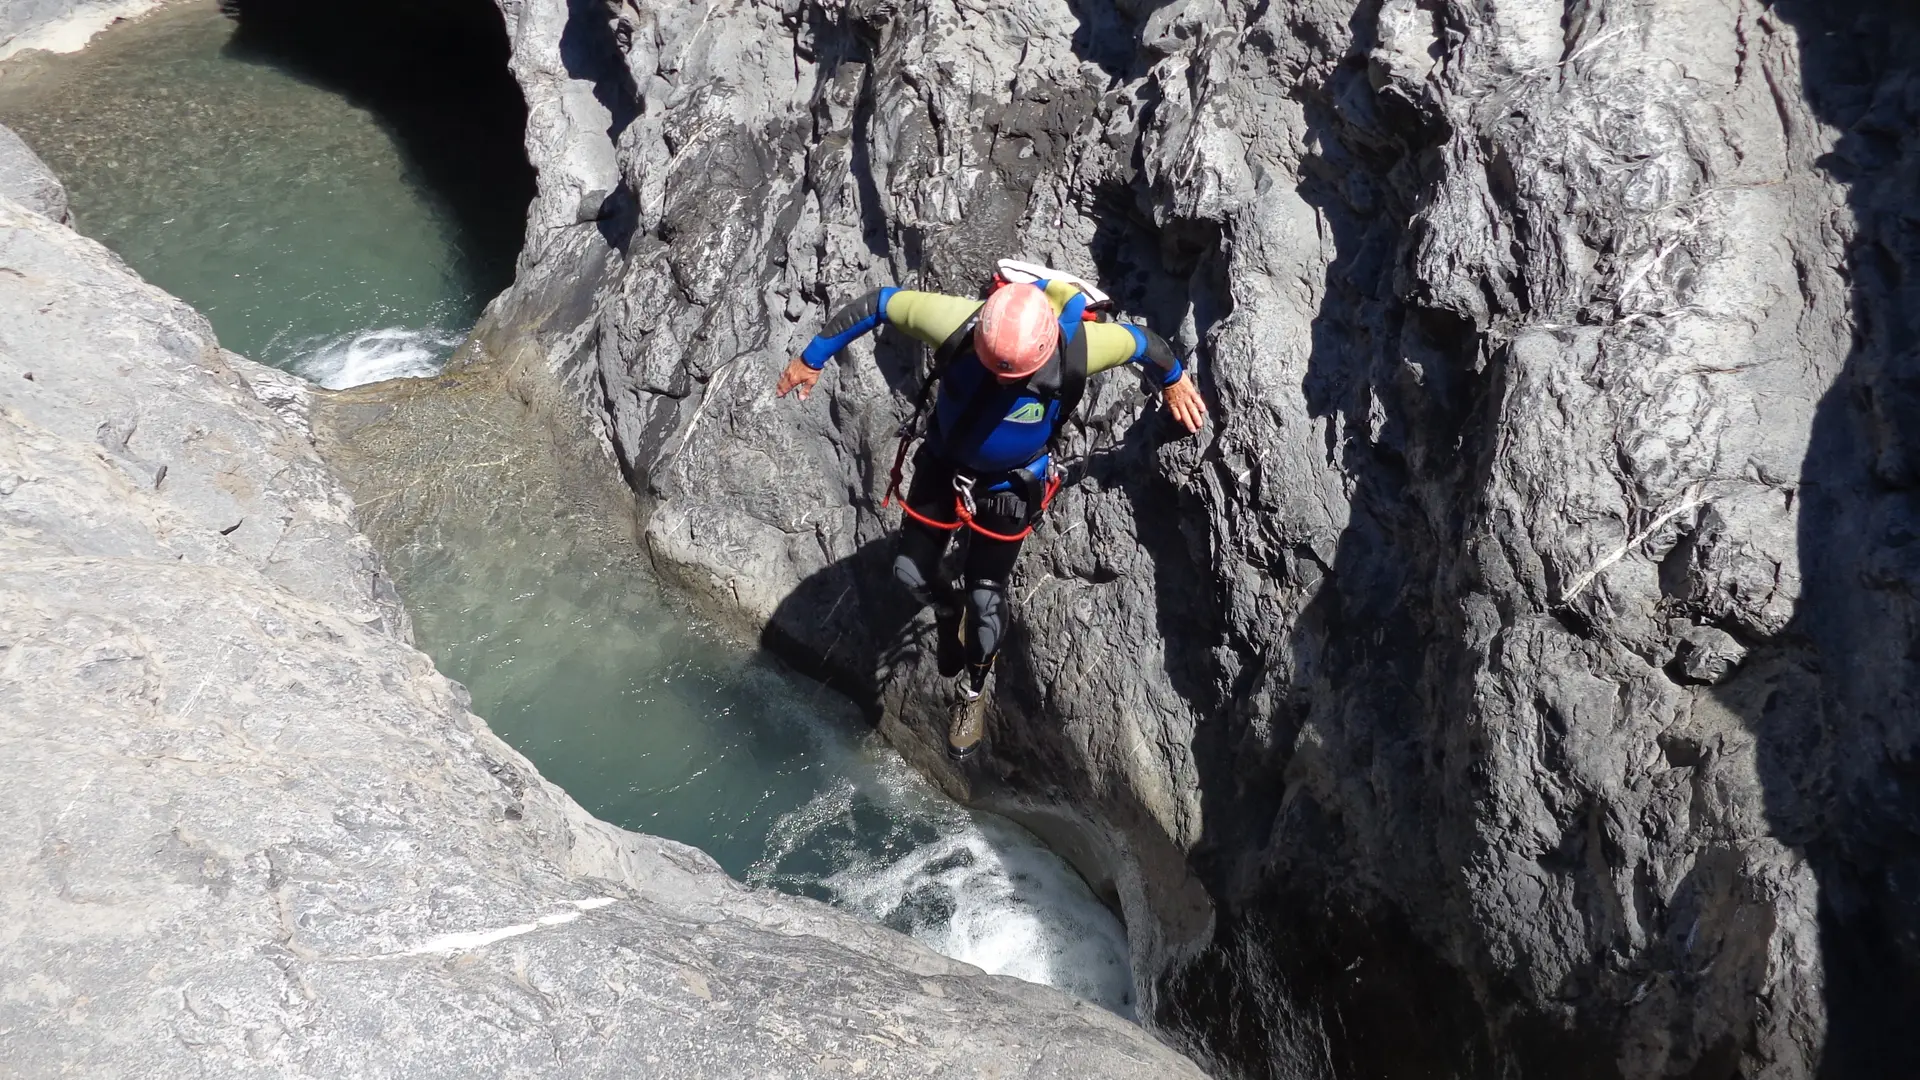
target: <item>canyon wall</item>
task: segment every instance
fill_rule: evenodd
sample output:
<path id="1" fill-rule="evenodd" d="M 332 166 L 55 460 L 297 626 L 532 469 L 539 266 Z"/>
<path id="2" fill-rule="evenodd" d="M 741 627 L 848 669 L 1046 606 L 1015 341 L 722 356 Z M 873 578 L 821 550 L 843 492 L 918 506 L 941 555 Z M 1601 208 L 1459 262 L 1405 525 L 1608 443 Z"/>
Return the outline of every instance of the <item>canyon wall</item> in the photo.
<path id="1" fill-rule="evenodd" d="M 541 175 L 517 282 L 481 327 L 489 346 L 548 363 L 648 504 L 645 539 L 656 566 L 720 613 L 861 699 L 907 755 L 960 794 L 1021 813 L 1072 851 L 1126 911 L 1149 1022 L 1226 1076 L 1855 1077 L 1914 1063 L 1902 1026 L 1920 987 L 1920 780 L 1914 772 L 1914 405 L 1909 290 L 1916 39 L 1910 17 L 1870 3 L 1736 0 L 1010 0 L 758 0 L 678 6 L 623 0 L 499 0 L 529 111 L 528 150 Z M 890 333 L 850 351 L 806 404 L 771 399 L 773 376 L 838 304 L 882 283 L 971 293 L 1003 255 L 1023 255 L 1099 279 L 1128 311 L 1192 354 L 1214 422 L 1187 438 L 1124 373 L 1098 379 L 1071 433 L 1072 482 L 1034 536 L 1016 581 L 1020 625 L 997 674 L 990 755 L 962 773 L 940 757 L 946 695 L 926 660 L 930 620 L 906 608 L 886 573 L 896 516 L 876 505 L 923 354 Z"/>
<path id="2" fill-rule="evenodd" d="M 1126 1021 L 1048 988 L 982 974 L 895 933 L 813 902 L 741 887 L 697 850 L 595 821 L 468 711 L 466 694 L 410 645 L 407 618 L 345 495 L 313 448 L 313 392 L 304 382 L 222 350 L 200 314 L 138 278 L 105 249 L 15 199 L 46 200 L 45 171 L 0 158 L 0 821 L 0 1052 L 8 1076 L 686 1077 L 1199 1077 L 1197 1069 Z"/>

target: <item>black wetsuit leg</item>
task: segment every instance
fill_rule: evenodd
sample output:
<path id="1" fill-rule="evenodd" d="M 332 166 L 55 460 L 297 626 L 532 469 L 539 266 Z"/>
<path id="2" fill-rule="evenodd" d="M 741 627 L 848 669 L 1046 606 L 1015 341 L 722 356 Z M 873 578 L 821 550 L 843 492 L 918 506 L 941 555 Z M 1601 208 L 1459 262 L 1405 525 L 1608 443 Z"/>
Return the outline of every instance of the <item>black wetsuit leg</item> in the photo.
<path id="1" fill-rule="evenodd" d="M 895 576 L 922 605 L 937 600 L 950 591 L 950 584 L 939 577 L 939 564 L 953 533 L 926 525 L 907 515 L 902 524 L 899 553 L 895 562 Z M 914 459 L 912 477 L 905 499 L 906 504 L 918 513 L 937 521 L 955 521 L 955 506 L 953 486 L 954 467 L 934 454 L 923 444 Z"/>
<path id="2" fill-rule="evenodd" d="M 1003 642 L 1011 621 L 1011 608 L 1007 588 L 1024 539 L 1013 541 L 995 540 L 970 530 L 964 568 L 967 603 L 966 662 L 970 669 L 975 689 L 984 684 L 988 668 Z M 992 493 L 979 500 L 975 519 L 983 528 L 1005 535 L 1019 534 L 1027 525 L 1025 497 L 1016 490 Z"/>

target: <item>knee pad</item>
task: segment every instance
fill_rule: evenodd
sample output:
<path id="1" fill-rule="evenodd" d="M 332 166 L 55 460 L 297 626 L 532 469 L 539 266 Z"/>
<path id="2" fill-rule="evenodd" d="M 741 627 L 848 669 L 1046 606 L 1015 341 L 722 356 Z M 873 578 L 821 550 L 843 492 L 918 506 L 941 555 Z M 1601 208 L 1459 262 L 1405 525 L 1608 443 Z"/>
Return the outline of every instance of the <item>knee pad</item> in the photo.
<path id="1" fill-rule="evenodd" d="M 1009 603 L 1002 583 L 981 579 L 967 581 L 968 632 L 966 643 L 969 663 L 979 666 L 986 664 L 997 652 L 1005 636 L 1009 618 Z"/>
<path id="2" fill-rule="evenodd" d="M 928 583 L 915 561 L 906 554 L 896 556 L 893 568 L 896 579 L 902 584 L 917 603 L 923 606 L 931 602 L 932 598 Z"/>

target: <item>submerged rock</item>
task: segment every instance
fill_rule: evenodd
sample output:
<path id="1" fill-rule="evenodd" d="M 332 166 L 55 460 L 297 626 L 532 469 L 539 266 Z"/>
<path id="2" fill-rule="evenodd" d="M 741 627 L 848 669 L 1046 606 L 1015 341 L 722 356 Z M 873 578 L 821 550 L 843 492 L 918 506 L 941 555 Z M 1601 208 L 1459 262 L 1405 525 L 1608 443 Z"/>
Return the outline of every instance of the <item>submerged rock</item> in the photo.
<path id="1" fill-rule="evenodd" d="M 1123 899 L 1149 1020 L 1225 1073 L 1274 1077 L 1480 1075 L 1771 1077 L 1920 1068 L 1902 1019 L 1920 1005 L 1914 607 L 1911 306 L 1914 26 L 1906 13 L 1866 2 L 1547 4 L 1510 0 L 810 3 L 653 6 L 628 0 L 502 0 L 541 181 L 517 281 L 482 330 L 502 351 L 532 350 L 566 380 L 651 506 L 644 537 L 657 566 L 770 643 L 826 672 L 876 711 L 900 748 L 957 791 L 1039 815 Z M 895 428 L 918 385 L 919 350 L 887 335 L 851 351 L 806 405 L 771 399 L 773 376 L 837 304 L 882 283 L 971 292 L 1001 255 L 1026 255 L 1093 278 L 1195 358 L 1216 422 L 1185 439 L 1121 378 L 1095 383 L 1069 449 L 1081 461 L 1019 571 L 1020 628 L 998 672 L 990 758 L 961 774 L 938 754 L 945 690 L 924 658 L 930 621 L 904 608 L 886 573 L 895 518 L 877 507 Z"/>
<path id="2" fill-rule="evenodd" d="M 1052 990 L 983 974 L 826 906 L 740 887 L 698 851 L 593 820 L 467 711 L 464 693 L 409 644 L 405 615 L 308 434 L 311 391 L 298 381 L 221 350 L 197 313 L 138 279 L 103 248 L 0 196 L 0 821 L 0 909 L 8 926 L 0 960 L 0 1024 L 10 1075 L 619 1076 L 1197 1076 L 1197 1070 L 1132 1025 Z"/>

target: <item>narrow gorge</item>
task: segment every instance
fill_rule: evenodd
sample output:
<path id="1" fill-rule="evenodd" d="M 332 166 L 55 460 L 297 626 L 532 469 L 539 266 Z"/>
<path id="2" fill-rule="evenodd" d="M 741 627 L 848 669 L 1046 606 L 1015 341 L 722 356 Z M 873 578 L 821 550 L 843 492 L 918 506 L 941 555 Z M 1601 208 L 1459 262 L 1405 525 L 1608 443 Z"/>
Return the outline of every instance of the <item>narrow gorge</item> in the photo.
<path id="1" fill-rule="evenodd" d="M 534 347 L 565 378 L 647 499 L 646 549 L 661 571 L 861 700 L 908 756 L 956 792 L 1041 822 L 1123 901 L 1148 1021 L 1222 1075 L 1864 1076 L 1912 1071 L 1916 960 L 1913 660 L 1906 278 L 1915 36 L 1910 16 L 1872 4 L 1434 2 L 930 3 L 574 5 L 564 26 L 534 5 L 504 4 L 542 180 L 520 274 L 486 331 Z M 837 303 L 883 283 L 969 291 L 1009 252 L 1091 276 L 1196 359 L 1218 426 L 1186 440 L 1128 387 L 1101 386 L 1082 413 L 1076 472 L 1017 580 L 1022 634 L 1002 661 L 990 762 L 962 775 L 940 758 L 942 689 L 919 657 L 928 632 L 891 595 L 889 530 L 875 499 L 920 358 L 884 336 L 797 413 L 770 400 L 767 382 Z M 569 33 L 580 49 L 562 71 L 547 59 Z"/>
<path id="2" fill-rule="evenodd" d="M 38 1070 L 443 1074 L 854 1075 L 1190 1076 L 1159 1038 L 1216 1077 L 1846 1078 L 1920 1075 L 1920 795 L 1913 427 L 1920 418 L 1911 316 L 1920 15 L 1871 0 L 840 0 L 496 0 L 232 0 L 238 24 L 296 39 L 378 43 L 357 64 L 398 72 L 428 53 L 509 70 L 524 114 L 524 161 L 431 129 L 451 189 L 530 200 L 514 266 L 474 286 L 479 325 L 437 378 L 322 394 L 217 349 L 203 322 L 58 225 L 57 184 L 0 143 L 9 184 L 0 287 L 8 573 L 0 688 L 7 743 L 47 779 L 10 790 L 13 924 L 89 958 L 51 974 L 10 946 L 1 1026 Z M 1038 834 L 1123 916 L 1138 1029 L 1082 1001 L 972 970 L 843 912 L 736 886 L 693 850 L 598 823 L 493 736 L 420 653 L 363 527 L 398 566 L 430 565 L 444 503 L 413 494 L 423 432 L 453 448 L 430 469 L 468 506 L 528 504 L 552 519 L 537 543 L 637 563 L 700 617 L 829 686 L 939 789 Z M 891 580 L 895 515 L 878 500 L 926 358 L 889 332 L 849 353 L 804 405 L 772 398 L 773 377 L 841 303 L 886 284 L 973 294 L 1004 255 L 1081 273 L 1192 359 L 1214 421 L 1191 438 L 1129 381 L 1094 382 L 1068 437 L 1069 482 L 1026 548 L 983 761 L 951 763 L 930 625 Z M 139 996 L 199 953 L 141 954 L 142 934 L 243 918 L 250 952 L 228 944 L 216 989 Z M 96 412 L 129 377 L 175 396 L 128 415 L 181 417 L 168 465 Z M 135 815 L 80 795 L 140 760 L 174 778 Z M 244 527 L 261 514 L 298 524 L 325 558 L 292 573 Z M 209 438 L 259 459 L 244 497 L 190 464 Z M 0 18 L 7 40 L 42 41 L 54 18 L 101 5 L 15 2 Z M 318 668 L 288 677 L 221 621 L 241 596 L 275 653 Z M 174 1035 L 163 1057 L 118 1059 L 115 1029 L 132 1016 Z M 202 629 L 181 642 L 140 638 L 142 604 Z M 50 330 L 49 311 L 84 278 L 96 313 Z M 453 930 L 499 926 L 525 950 L 464 950 Z M 33 725 L 65 710 L 101 759 Z M 142 707 L 165 723 L 116 737 L 119 715 Z M 100 477 L 51 497 L 69 458 Z M 320 466 L 315 447 L 361 494 L 357 513 Z M 419 91 L 481 93 L 480 75 Z M 393 848 L 433 849 L 422 872 Z"/>
<path id="3" fill-rule="evenodd" d="M 19 926 L 0 972 L 5 1060 L 28 1075 L 251 1070 L 427 1076 L 522 1070 L 545 1055 L 567 1072 L 623 1074 L 639 1061 L 676 1075 L 851 1074 L 1155 1075 L 1192 1070 L 1129 1023 L 1131 983 L 1120 924 L 1062 861 L 1012 824 L 959 808 L 934 793 L 819 687 L 726 642 L 662 598 L 637 558 L 617 469 L 526 406 L 536 382 L 455 344 L 511 271 L 532 178 L 518 147 L 524 119 L 496 14 L 454 55 L 398 71 L 393 54 L 450 37 L 431 24 L 388 24 L 387 52 L 200 3 L 172 4 L 66 57 L 31 54 L 0 70 L 0 110 L 73 181 L 71 193 L 4 127 L 0 181 L 20 205 L 1 225 L 0 336 L 9 424 L 0 532 L 19 561 L 0 606 L 0 731 L 18 829 L 1 898 Z M 204 307 L 208 321 L 60 223 L 106 238 L 132 265 Z M 722 874 L 831 903 L 862 919 L 728 883 Z M 699 844 L 703 851 L 592 821 L 569 793 L 605 819 Z M 229 340 L 309 382 L 248 362 L 214 344 Z M 1072 993 L 988 978 L 967 962 Z M 568 786 L 563 795 L 493 732 Z M 496 167 L 463 176 L 453 159 Z"/>

